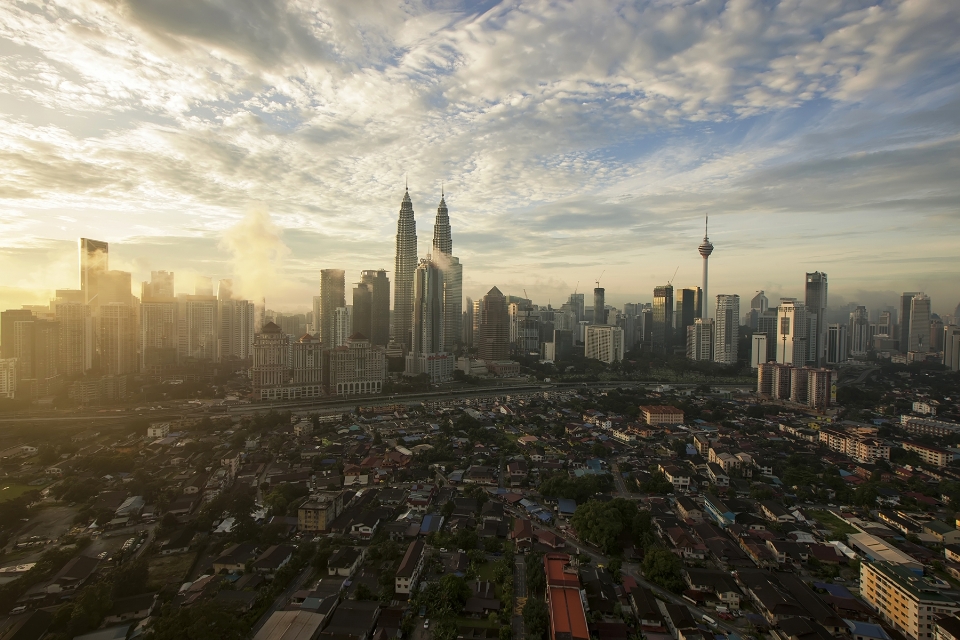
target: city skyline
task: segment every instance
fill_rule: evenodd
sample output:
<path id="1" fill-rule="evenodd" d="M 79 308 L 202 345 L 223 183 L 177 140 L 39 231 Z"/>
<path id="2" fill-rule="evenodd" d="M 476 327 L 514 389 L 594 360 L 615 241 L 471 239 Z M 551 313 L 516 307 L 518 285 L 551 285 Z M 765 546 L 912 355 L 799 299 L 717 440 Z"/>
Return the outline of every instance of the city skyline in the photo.
<path id="1" fill-rule="evenodd" d="M 953 42 L 960 11 L 953 3 L 877 3 L 868 22 L 859 4 L 754 7 L 751 3 L 680 5 L 552 4 L 431 7 L 415 3 L 377 9 L 327 3 L 313 12 L 269 3 L 256 15 L 236 6 L 228 20 L 206 7 L 188 19 L 171 8 L 113 8 L 50 2 L 45 13 L 14 5 L 0 8 L 6 100 L 0 106 L 0 307 L 45 303 L 54 289 L 76 280 L 76 237 L 109 241 L 114 268 L 132 272 L 135 283 L 154 270 L 172 270 L 186 291 L 194 275 L 231 279 L 250 255 L 269 266 L 250 278 L 269 291 L 278 310 L 307 309 L 323 268 L 354 273 L 393 265 L 396 202 L 408 175 L 416 210 L 432 212 L 444 192 L 465 272 L 462 293 L 477 300 L 492 286 L 557 306 L 574 289 L 584 291 L 605 270 L 606 299 L 612 304 L 650 300 L 652 288 L 675 278 L 677 288 L 699 285 L 701 261 L 693 252 L 704 214 L 711 216 L 710 293 L 802 297 L 804 272 L 831 273 L 831 306 L 894 304 L 902 291 L 926 291 L 936 313 L 949 313 L 960 299 L 955 283 L 956 207 L 957 107 L 960 97 Z M 245 238 L 260 230 L 261 244 L 245 254 Z M 429 239 L 420 239 L 418 258 L 429 253 Z"/>

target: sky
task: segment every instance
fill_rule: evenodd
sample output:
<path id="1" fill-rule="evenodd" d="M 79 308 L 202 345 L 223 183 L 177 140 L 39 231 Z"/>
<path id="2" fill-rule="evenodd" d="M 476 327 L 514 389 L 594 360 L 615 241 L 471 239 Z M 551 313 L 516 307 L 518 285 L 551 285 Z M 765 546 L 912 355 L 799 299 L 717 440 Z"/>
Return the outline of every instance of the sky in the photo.
<path id="1" fill-rule="evenodd" d="M 941 0 L 757 0 L 514 2 L 312 0 L 9 0 L 0 4 L 0 309 L 47 302 L 55 289 L 78 286 L 77 237 L 110 241 L 110 267 L 132 271 L 134 283 L 148 278 L 151 270 L 174 270 L 178 292 L 191 293 L 195 276 L 234 277 L 241 292 L 279 310 L 306 310 L 318 289 L 320 268 L 343 268 L 354 282 L 362 269 L 393 269 L 396 225 L 405 183 L 414 202 L 421 255 L 428 253 L 441 188 L 450 210 L 454 251 L 464 265 L 464 294 L 476 298 L 492 287 L 558 306 L 572 291 L 589 292 L 599 279 L 609 304 L 651 300 L 655 285 L 699 286 L 705 215 L 715 251 L 710 260 L 710 294 L 739 293 L 743 308 L 760 288 L 770 297 L 802 296 L 805 271 L 828 273 L 831 306 L 893 304 L 901 291 L 926 291 L 936 312 L 952 314 L 960 299 L 960 9 L 960 3 Z"/>

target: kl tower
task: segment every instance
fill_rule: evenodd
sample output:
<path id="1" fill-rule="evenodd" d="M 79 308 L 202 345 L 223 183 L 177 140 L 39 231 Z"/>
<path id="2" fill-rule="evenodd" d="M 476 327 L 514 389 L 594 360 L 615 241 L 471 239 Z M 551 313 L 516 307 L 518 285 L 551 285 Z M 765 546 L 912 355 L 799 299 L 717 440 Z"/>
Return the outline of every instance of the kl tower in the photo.
<path id="1" fill-rule="evenodd" d="M 710 241 L 707 234 L 707 229 L 708 217 L 705 217 L 705 234 L 702 242 L 698 248 L 699 252 L 703 259 L 702 306 L 701 313 L 701 317 L 705 319 L 710 317 L 710 308 L 708 292 L 708 259 L 714 250 L 714 246 Z"/>

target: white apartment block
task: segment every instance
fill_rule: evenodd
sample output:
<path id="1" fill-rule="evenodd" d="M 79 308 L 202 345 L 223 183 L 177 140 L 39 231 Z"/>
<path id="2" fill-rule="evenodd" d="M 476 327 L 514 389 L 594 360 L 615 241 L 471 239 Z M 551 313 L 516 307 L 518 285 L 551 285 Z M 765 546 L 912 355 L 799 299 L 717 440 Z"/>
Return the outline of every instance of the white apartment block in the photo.
<path id="1" fill-rule="evenodd" d="M 610 364 L 617 361 L 622 361 L 624 357 L 624 336 L 622 328 L 609 325 L 588 325 L 585 330 L 585 357 L 598 360 Z"/>

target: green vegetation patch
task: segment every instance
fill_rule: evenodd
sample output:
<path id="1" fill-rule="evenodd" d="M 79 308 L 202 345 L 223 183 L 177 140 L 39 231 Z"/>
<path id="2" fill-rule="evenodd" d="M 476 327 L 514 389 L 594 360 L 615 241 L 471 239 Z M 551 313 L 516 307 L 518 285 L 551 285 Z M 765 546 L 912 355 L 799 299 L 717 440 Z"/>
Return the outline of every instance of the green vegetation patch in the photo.
<path id="1" fill-rule="evenodd" d="M 837 538 L 845 541 L 848 534 L 858 533 L 857 529 L 844 521 L 832 512 L 825 510 L 807 510 L 807 513 L 814 517 L 827 528 L 831 530 L 832 534 Z"/>
<path id="2" fill-rule="evenodd" d="M 39 491 L 46 485 L 32 486 L 22 484 L 8 483 L 0 483 L 0 502 L 3 502 L 17 498 L 29 491 Z"/>

